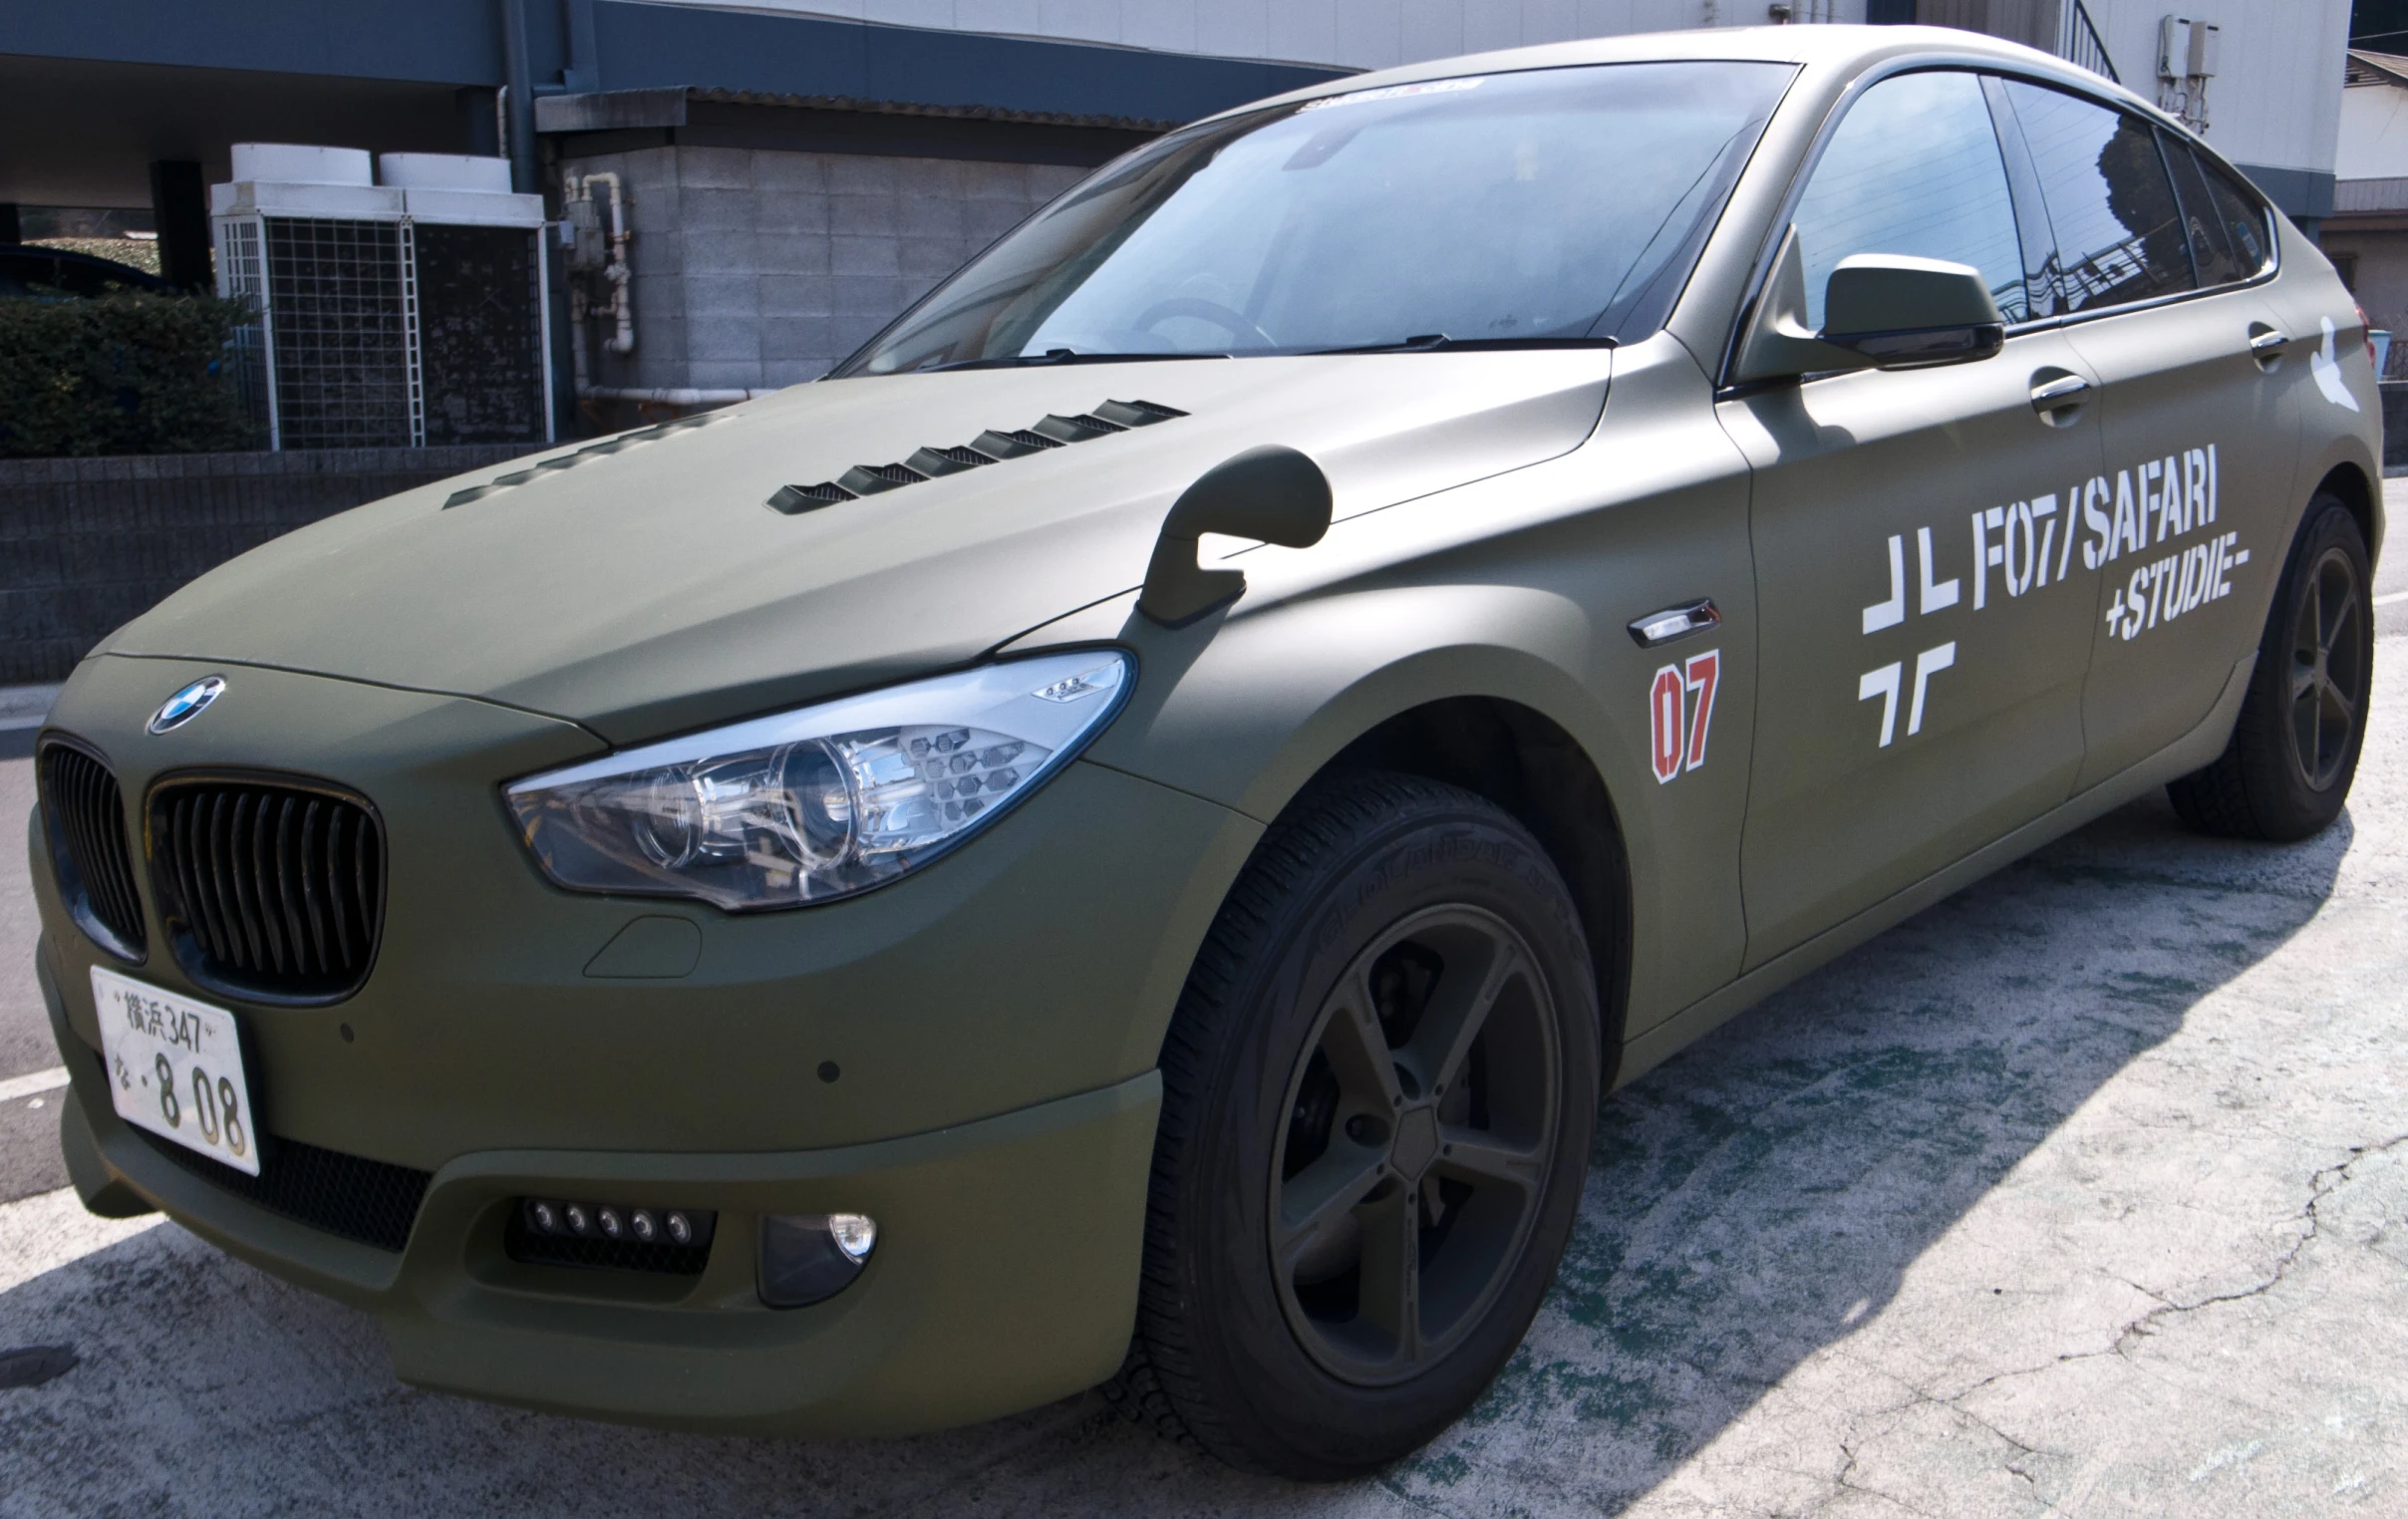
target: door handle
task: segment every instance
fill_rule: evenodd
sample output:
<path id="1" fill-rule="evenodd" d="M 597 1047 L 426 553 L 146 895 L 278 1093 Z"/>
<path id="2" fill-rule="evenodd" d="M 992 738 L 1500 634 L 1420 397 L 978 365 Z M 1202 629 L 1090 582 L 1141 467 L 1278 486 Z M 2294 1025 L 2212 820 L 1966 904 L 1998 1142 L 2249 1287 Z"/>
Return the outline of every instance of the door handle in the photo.
<path id="1" fill-rule="evenodd" d="M 1628 631 L 1642 649 L 1656 647 L 1697 632 L 1719 626 L 1719 612 L 1709 597 L 1661 610 L 1634 620 L 1628 624 Z"/>
<path id="2" fill-rule="evenodd" d="M 2029 393 L 2033 411 L 2045 415 L 2054 413 L 2079 404 L 2092 388 L 2090 382 L 2083 378 L 2068 375 L 2033 387 Z"/>
<path id="3" fill-rule="evenodd" d="M 2289 334 L 2273 329 L 2266 329 L 2253 334 L 2248 345 L 2251 356 L 2262 367 L 2270 370 L 2282 359 L 2291 340 Z"/>

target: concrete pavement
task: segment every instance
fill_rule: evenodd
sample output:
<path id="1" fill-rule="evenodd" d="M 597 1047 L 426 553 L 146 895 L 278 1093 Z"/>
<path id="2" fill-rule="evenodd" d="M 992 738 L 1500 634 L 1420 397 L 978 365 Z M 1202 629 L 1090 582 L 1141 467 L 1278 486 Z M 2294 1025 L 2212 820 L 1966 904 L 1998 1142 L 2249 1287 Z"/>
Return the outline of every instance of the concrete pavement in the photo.
<path id="1" fill-rule="evenodd" d="M 2350 809 L 2328 835 L 2297 847 L 2237 846 L 2187 835 L 2152 797 L 1930 910 L 1728 1026 L 1608 1103 L 1574 1249 L 1529 1342 L 1470 1419 L 1376 1481 L 1313 1490 L 1238 1476 L 1115 1421 L 1091 1395 L 965 1431 L 878 1444 L 743 1441 L 632 1431 L 468 1403 L 398 1386 L 373 1322 L 224 1259 L 170 1224 L 93 1220 L 56 1190 L 0 1205 L 0 1348 L 70 1345 L 79 1364 L 40 1385 L 0 1391 L 0 1515 L 141 1511 L 157 1514 L 1063 1513 L 1401 1515 L 2397 1514 L 2408 1510 L 2408 736 L 2391 716 L 2408 704 L 2408 601 L 2383 607 L 2373 729 Z M 0 1053 L 18 1051 L 21 946 L 0 940 Z M 0 801 L 22 816 L 25 761 L 0 761 Z M 14 853 L 0 863 L 0 936 L 19 884 Z M 2377 594 L 2408 592 L 2408 554 L 2394 554 Z"/>

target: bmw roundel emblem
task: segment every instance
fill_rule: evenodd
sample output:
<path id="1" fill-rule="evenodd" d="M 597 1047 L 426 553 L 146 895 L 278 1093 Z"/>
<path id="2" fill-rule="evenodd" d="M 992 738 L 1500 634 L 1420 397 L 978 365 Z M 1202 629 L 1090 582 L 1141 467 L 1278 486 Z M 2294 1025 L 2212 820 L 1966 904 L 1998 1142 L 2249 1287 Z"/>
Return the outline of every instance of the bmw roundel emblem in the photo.
<path id="1" fill-rule="evenodd" d="M 160 707 L 148 724 L 148 732 L 153 735 L 164 734 L 188 722 L 211 704 L 225 689 L 226 683 L 221 676 L 211 675 L 188 685 L 175 693 Z"/>

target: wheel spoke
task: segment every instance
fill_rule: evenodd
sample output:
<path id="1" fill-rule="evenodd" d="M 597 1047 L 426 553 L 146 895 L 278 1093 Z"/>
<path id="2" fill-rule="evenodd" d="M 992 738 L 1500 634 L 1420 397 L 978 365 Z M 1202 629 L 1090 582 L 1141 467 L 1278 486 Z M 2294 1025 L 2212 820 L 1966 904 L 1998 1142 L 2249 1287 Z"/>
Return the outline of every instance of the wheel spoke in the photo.
<path id="1" fill-rule="evenodd" d="M 2355 723 L 2356 703 L 2351 696 L 2343 691 L 2337 683 L 2327 678 L 2321 686 L 2322 706 L 2346 727 Z"/>
<path id="2" fill-rule="evenodd" d="M 1275 1253 L 1283 1271 L 1292 1271 L 1298 1258 L 1308 1252 L 1334 1224 L 1347 1216 L 1377 1183 L 1385 1170 L 1384 1151 L 1343 1143 L 1334 1147 L 1281 1185 L 1275 1229 Z"/>
<path id="3" fill-rule="evenodd" d="M 1427 1053 L 1426 1071 L 1434 1094 L 1455 1086 L 1473 1046 L 1507 985 L 1528 969 L 1518 952 L 1500 943 L 1475 988 L 1445 1010 L 1444 1019 L 1426 1015 L 1413 1043 L 1417 1051 Z"/>
<path id="4" fill-rule="evenodd" d="M 1504 1184 L 1529 1197 L 1537 1193 L 1544 1159 L 1538 1151 L 1502 1143 L 1493 1134 L 1480 1130 L 1449 1125 L 1441 1127 L 1442 1148 L 1436 1164 L 1437 1173 L 1475 1186 Z"/>
<path id="5" fill-rule="evenodd" d="M 1328 1056 L 1343 1092 L 1358 1105 L 1377 1108 L 1391 1117 L 1402 1101 L 1392 1055 L 1377 1021 L 1374 1004 L 1369 991 L 1366 969 L 1352 976 L 1336 997 L 1322 1040 L 1322 1049 Z"/>
<path id="6" fill-rule="evenodd" d="M 2329 655 L 2341 632 L 2357 609 L 2357 595 L 2353 576 L 2346 576 L 2340 597 L 2327 615 L 2321 615 L 2318 628 L 2320 654 Z M 2322 614 L 2323 598 L 2319 592 L 2319 609 Z"/>
<path id="7" fill-rule="evenodd" d="M 2295 703 L 2306 699 L 2321 679 L 2320 665 L 2314 662 L 2302 663 L 2294 661 L 2290 678 L 2290 698 Z"/>
<path id="8" fill-rule="evenodd" d="M 1360 1317 L 1388 1334 L 1393 1347 L 1392 1361 L 1410 1363 L 1420 1356 L 1419 1253 L 1421 1203 L 1418 1188 L 1399 1186 L 1377 1204 L 1365 1210 L 1360 1276 Z"/>
<path id="9" fill-rule="evenodd" d="M 2316 778 L 2320 745 L 2319 736 L 2321 725 L 2319 705 L 2314 699 L 2312 689 L 2294 702 L 2291 713 L 2291 727 L 2299 766 L 2311 782 Z"/>

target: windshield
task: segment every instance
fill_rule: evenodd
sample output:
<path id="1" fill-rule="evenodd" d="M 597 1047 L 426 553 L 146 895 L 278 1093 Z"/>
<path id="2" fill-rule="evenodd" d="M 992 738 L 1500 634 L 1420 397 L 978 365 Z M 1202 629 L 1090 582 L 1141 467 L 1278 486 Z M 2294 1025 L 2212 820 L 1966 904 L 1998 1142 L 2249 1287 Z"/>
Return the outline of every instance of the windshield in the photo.
<path id="1" fill-rule="evenodd" d="M 1110 164 L 1049 205 L 931 294 L 835 373 L 842 376 L 1091 357 L 1165 357 L 1313 352 L 1407 345 L 1633 340 L 1659 325 L 1727 191 L 1794 70 L 1782 63 L 1670 62 L 1564 68 L 1461 78 L 1356 92 L 1254 113 L 1173 134 Z"/>

